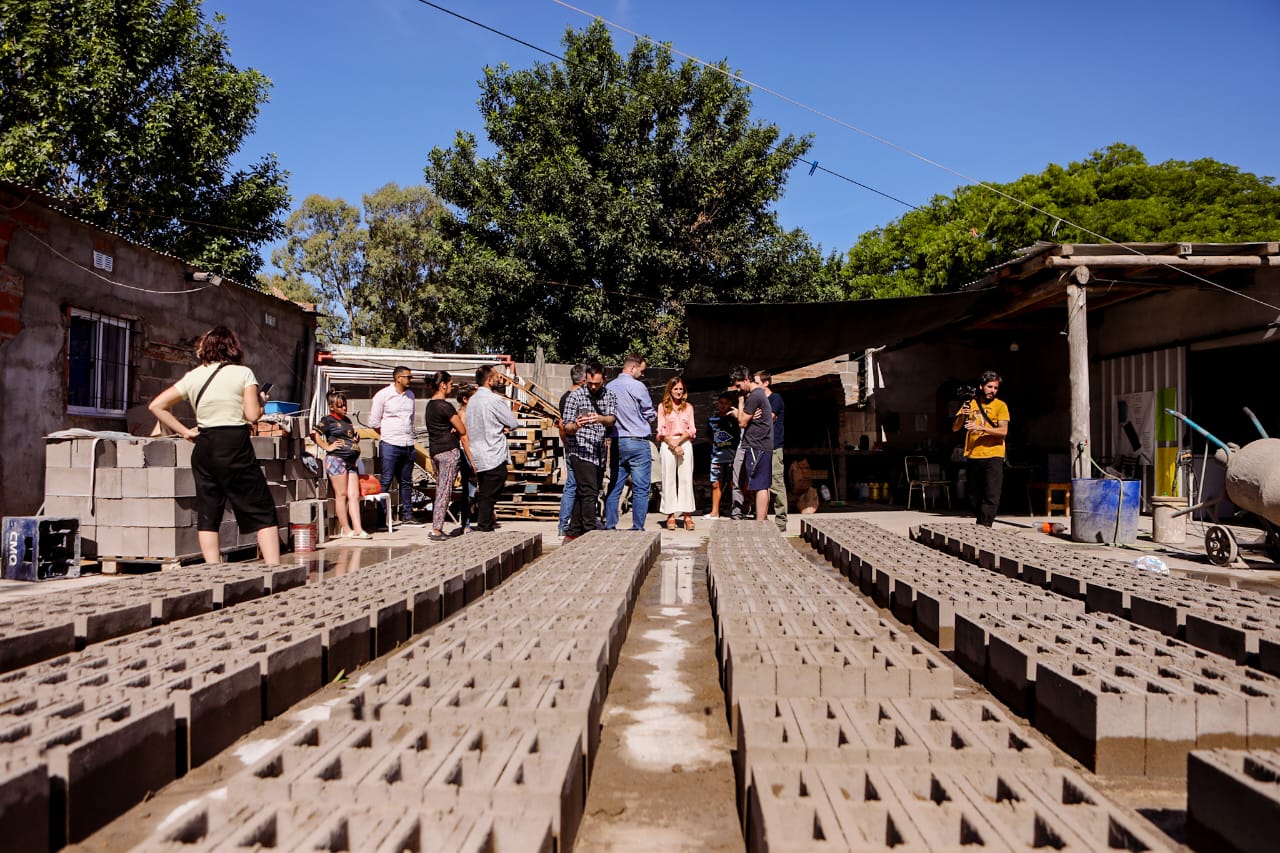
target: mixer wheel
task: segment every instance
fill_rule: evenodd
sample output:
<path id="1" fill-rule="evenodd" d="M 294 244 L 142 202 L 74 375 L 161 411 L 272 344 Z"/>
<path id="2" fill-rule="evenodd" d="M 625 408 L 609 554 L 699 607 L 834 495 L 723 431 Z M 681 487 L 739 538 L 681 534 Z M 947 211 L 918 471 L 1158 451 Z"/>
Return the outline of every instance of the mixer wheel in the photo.
<path id="1" fill-rule="evenodd" d="M 1219 525 L 1210 525 L 1205 534 L 1205 546 L 1207 555 L 1211 563 L 1216 566 L 1227 566 L 1235 562 L 1239 556 L 1239 548 L 1233 533 L 1226 527 Z"/>

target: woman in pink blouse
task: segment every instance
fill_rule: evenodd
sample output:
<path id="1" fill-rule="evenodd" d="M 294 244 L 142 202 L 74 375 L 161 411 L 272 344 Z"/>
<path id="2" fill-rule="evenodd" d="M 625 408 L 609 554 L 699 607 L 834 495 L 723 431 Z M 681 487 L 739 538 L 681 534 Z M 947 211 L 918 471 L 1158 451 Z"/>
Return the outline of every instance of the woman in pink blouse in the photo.
<path id="1" fill-rule="evenodd" d="M 692 441 L 696 434 L 694 411 L 686 398 L 686 389 L 682 377 L 676 376 L 668 381 L 658 413 L 657 428 L 661 476 L 661 499 L 660 512 L 667 514 L 666 528 L 673 531 L 676 527 L 676 513 L 683 514 L 684 530 L 694 530 L 694 523 L 691 515 L 695 510 L 692 480 L 693 462 Z"/>

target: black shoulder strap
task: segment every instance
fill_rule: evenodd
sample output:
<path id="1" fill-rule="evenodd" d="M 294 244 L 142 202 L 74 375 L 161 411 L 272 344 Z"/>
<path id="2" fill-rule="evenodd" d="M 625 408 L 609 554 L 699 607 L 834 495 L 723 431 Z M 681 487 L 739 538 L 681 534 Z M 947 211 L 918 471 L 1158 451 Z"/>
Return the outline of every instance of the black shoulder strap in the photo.
<path id="1" fill-rule="evenodd" d="M 208 387 L 216 376 L 227 363 L 221 363 L 216 367 L 202 386 L 192 402 L 192 407 L 193 411 L 197 411 L 199 403 Z"/>
<path id="2" fill-rule="evenodd" d="M 981 401 L 976 398 L 974 398 L 982 415 L 989 425 L 996 428 L 998 425 L 988 414 L 983 406 Z"/>

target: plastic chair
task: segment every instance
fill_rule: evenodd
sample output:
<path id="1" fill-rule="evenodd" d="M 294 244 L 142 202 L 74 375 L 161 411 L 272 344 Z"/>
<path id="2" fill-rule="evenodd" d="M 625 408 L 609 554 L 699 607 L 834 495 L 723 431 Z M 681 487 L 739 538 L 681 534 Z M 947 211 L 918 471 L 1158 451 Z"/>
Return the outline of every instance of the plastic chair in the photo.
<path id="1" fill-rule="evenodd" d="M 913 492 L 918 489 L 921 493 L 922 499 L 922 508 L 928 508 L 930 487 L 941 488 L 946 497 L 949 510 L 951 507 L 950 484 L 948 480 L 939 478 L 932 469 L 926 457 L 922 456 L 907 456 L 904 460 L 907 479 L 909 483 L 907 509 L 910 509 Z"/>
<path id="2" fill-rule="evenodd" d="M 360 499 L 362 505 L 367 502 L 374 503 L 382 502 L 385 506 L 387 529 L 389 534 L 394 532 L 394 524 L 391 503 L 391 494 L 384 492 L 367 495 L 362 495 Z"/>

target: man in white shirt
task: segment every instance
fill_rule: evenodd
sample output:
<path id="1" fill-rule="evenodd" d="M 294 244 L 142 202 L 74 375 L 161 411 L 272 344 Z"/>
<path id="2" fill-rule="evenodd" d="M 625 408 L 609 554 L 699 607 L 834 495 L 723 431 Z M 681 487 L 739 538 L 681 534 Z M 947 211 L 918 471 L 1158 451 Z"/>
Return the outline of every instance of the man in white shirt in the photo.
<path id="1" fill-rule="evenodd" d="M 383 492 L 390 493 L 393 479 L 398 480 L 400 501 L 399 521 L 400 525 L 416 525 L 413 515 L 411 502 L 414 455 L 414 432 L 415 394 L 408 388 L 413 378 L 411 368 L 398 366 L 393 371 L 393 383 L 377 392 L 372 401 L 369 426 L 380 432 L 379 448 L 381 487 Z"/>
<path id="2" fill-rule="evenodd" d="M 494 530 L 494 512 L 497 500 L 505 483 L 509 456 L 506 433 L 519 427 L 519 422 L 513 413 L 508 398 L 493 391 L 504 384 L 503 377 L 490 366 L 482 366 L 476 370 L 477 390 L 468 403 L 465 420 L 470 443 L 471 456 L 476 472 L 476 531 L 487 532 Z"/>

